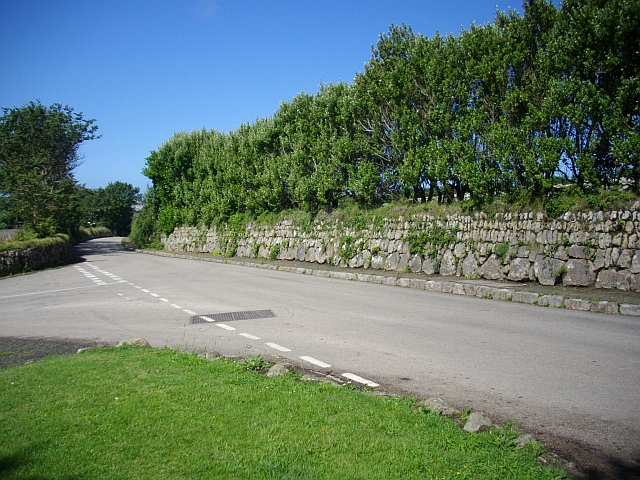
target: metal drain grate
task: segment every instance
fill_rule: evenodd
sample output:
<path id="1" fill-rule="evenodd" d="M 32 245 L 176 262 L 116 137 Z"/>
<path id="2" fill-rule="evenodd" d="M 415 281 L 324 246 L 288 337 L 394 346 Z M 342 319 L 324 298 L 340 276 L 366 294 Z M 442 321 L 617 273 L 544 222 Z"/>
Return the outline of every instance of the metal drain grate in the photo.
<path id="1" fill-rule="evenodd" d="M 270 310 L 257 310 L 255 311 L 250 311 L 232 312 L 216 314 L 197 315 L 190 317 L 190 323 L 192 324 L 218 322 L 226 322 L 240 320 L 259 319 L 275 317 L 275 314 Z"/>

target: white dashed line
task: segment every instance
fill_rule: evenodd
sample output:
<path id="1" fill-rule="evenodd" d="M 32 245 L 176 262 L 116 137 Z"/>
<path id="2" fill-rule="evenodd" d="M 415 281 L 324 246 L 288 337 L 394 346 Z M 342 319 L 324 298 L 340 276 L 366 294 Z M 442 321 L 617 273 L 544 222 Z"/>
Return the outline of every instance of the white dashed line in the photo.
<path id="1" fill-rule="evenodd" d="M 134 284 L 130 282 L 127 282 L 128 285 L 134 286 Z"/>
<path id="2" fill-rule="evenodd" d="M 150 291 L 146 289 L 142 289 L 141 291 L 145 293 L 149 293 Z"/>
<path id="3" fill-rule="evenodd" d="M 204 316 L 200 316 L 200 320 L 201 319 L 206 322 L 212 323 L 215 321 L 209 318 Z"/>
<path id="4" fill-rule="evenodd" d="M 187 309 L 183 309 L 183 313 L 184 312 L 191 315 L 197 315 L 197 313 Z"/>
<path id="5" fill-rule="evenodd" d="M 159 298 L 160 301 L 167 302 L 167 303 L 170 301 L 165 298 Z"/>
<path id="6" fill-rule="evenodd" d="M 316 359 L 312 357 L 306 356 L 302 356 L 298 358 L 310 363 L 323 368 L 327 368 L 331 367 L 331 365 Z"/>
<path id="7" fill-rule="evenodd" d="M 177 309 L 182 309 L 182 307 L 176 304 L 171 304 L 171 306 Z"/>
<path id="8" fill-rule="evenodd" d="M 159 294 L 154 293 L 150 293 L 151 296 L 158 298 L 159 296 Z"/>
<path id="9" fill-rule="evenodd" d="M 217 326 L 226 330 L 231 331 L 236 330 L 235 328 L 225 324 L 217 323 L 216 324 Z"/>
<path id="10" fill-rule="evenodd" d="M 240 333 L 239 335 L 252 340 L 260 340 L 260 337 L 255 336 L 248 333 Z"/>
<path id="11" fill-rule="evenodd" d="M 119 293 L 116 294 L 119 296 L 123 296 L 123 294 Z"/>
<path id="12" fill-rule="evenodd" d="M 291 352 L 292 350 L 287 348 L 271 342 L 268 342 L 264 344 L 270 347 L 283 352 Z"/>
<path id="13" fill-rule="evenodd" d="M 134 288 L 139 289 L 143 288 L 142 287 L 135 285 L 134 284 Z"/>
<path id="14" fill-rule="evenodd" d="M 366 385 L 366 386 L 374 388 L 375 387 L 379 387 L 379 384 L 378 384 L 374 382 L 363 378 L 357 375 L 350 373 L 343 373 L 342 376 L 351 380 L 358 383 Z"/>

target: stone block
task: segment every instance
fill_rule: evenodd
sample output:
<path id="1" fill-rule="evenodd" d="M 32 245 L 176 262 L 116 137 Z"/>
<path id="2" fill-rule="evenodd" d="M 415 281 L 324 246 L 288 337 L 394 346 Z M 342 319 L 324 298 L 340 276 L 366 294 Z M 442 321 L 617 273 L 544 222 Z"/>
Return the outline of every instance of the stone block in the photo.
<path id="1" fill-rule="evenodd" d="M 476 296 L 477 288 L 477 286 L 473 284 L 464 284 L 464 289 L 465 295 L 470 296 Z"/>
<path id="2" fill-rule="evenodd" d="M 455 275 L 456 271 L 456 260 L 451 250 L 447 250 L 443 256 L 441 260 L 440 268 L 439 273 L 444 276 L 448 276 Z"/>
<path id="3" fill-rule="evenodd" d="M 619 307 L 619 312 L 621 315 L 636 316 L 640 316 L 640 305 L 628 304 L 621 304 Z"/>
<path id="4" fill-rule="evenodd" d="M 608 270 L 603 270 L 598 274 L 596 282 L 596 288 L 610 289 L 629 290 L 630 286 L 630 281 L 631 273 L 624 274 L 613 269 L 606 269 Z"/>
<path id="5" fill-rule="evenodd" d="M 561 307 L 564 301 L 564 297 L 557 295 L 543 295 L 538 298 L 538 305 L 546 306 L 550 307 L 559 308 Z"/>
<path id="6" fill-rule="evenodd" d="M 565 264 L 566 270 L 562 277 L 563 286 L 593 286 L 596 280 L 596 276 L 592 266 L 588 261 L 581 259 L 571 259 Z"/>
<path id="7" fill-rule="evenodd" d="M 514 259 L 510 263 L 510 269 L 507 278 L 513 281 L 518 281 L 529 280 L 529 275 L 530 263 L 528 258 L 523 257 L 519 257 Z"/>
<path id="8" fill-rule="evenodd" d="M 564 262 L 560 260 L 546 256 L 537 256 L 534 265 L 534 271 L 539 283 L 543 285 L 555 285 L 561 274 L 561 268 L 564 264 Z"/>
<path id="9" fill-rule="evenodd" d="M 391 253 L 386 259 L 384 265 L 384 269 L 388 271 L 395 271 L 398 269 L 399 261 L 399 257 L 398 253 Z"/>
<path id="10" fill-rule="evenodd" d="M 422 269 L 422 258 L 420 254 L 414 254 L 410 261 L 409 265 L 412 272 L 417 273 L 421 271 Z"/>
<path id="11" fill-rule="evenodd" d="M 537 302 L 539 297 L 538 293 L 529 292 L 513 291 L 511 298 L 513 302 L 520 303 L 529 304 L 533 304 Z"/>
<path id="12" fill-rule="evenodd" d="M 615 302 L 602 301 L 598 302 L 592 302 L 591 304 L 590 311 L 594 312 L 610 314 L 618 314 L 619 312 L 618 304 Z"/>
<path id="13" fill-rule="evenodd" d="M 491 280 L 497 280 L 503 278 L 503 270 L 501 262 L 495 254 L 492 254 L 487 260 L 480 268 L 479 272 L 481 277 Z"/>
<path id="14" fill-rule="evenodd" d="M 473 252 L 469 252 L 469 253 L 462 263 L 462 276 L 469 278 L 474 278 L 478 276 L 478 263 L 475 256 Z"/>
<path id="15" fill-rule="evenodd" d="M 494 289 L 494 291 L 492 297 L 494 300 L 498 300 L 505 301 L 511 300 L 513 292 L 512 290 L 508 289 Z"/>
<path id="16" fill-rule="evenodd" d="M 422 270 L 425 274 L 430 275 L 432 275 L 436 273 L 436 264 L 432 258 L 430 257 L 425 257 L 422 263 Z"/>
<path id="17" fill-rule="evenodd" d="M 589 301 L 581 299 L 565 299 L 564 303 L 566 308 L 572 310 L 589 311 L 591 305 Z"/>
<path id="18" fill-rule="evenodd" d="M 453 283 L 452 293 L 454 294 L 461 295 L 465 295 L 464 285 L 462 284 L 457 283 Z"/>

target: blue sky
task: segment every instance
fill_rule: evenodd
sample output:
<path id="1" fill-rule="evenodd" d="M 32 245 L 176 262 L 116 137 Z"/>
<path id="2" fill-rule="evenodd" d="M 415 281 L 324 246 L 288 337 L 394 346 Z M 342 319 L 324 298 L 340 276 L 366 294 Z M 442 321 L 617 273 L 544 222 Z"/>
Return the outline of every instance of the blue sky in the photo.
<path id="1" fill-rule="evenodd" d="M 0 0 L 0 107 L 18 107 L 37 99 L 47 106 L 57 102 L 96 120 L 102 138 L 83 143 L 84 163 L 74 171 L 77 180 L 91 188 L 103 187 L 114 181 L 125 181 L 145 191 L 148 179 L 141 174 L 146 157 L 176 132 L 205 128 L 226 132 L 274 113 L 282 101 L 289 101 L 300 92 L 316 93 L 321 82 L 351 82 L 357 72 L 362 72 L 380 33 L 386 32 L 391 24 L 409 24 L 415 32 L 431 37 L 435 32 L 458 34 L 462 28 L 492 22 L 496 7 L 504 12 L 511 6 L 523 13 L 519 1 L 477 0 L 422 1 L 278 0 L 267 1 L 231 0 L 81 0 L 35 1 L 27 0 Z"/>

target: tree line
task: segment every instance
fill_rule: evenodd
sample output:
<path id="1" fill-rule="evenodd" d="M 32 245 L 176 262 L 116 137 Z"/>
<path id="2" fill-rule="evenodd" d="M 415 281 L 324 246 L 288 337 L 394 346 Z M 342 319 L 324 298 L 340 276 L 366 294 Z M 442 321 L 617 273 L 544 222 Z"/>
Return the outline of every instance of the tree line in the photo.
<path id="1" fill-rule="evenodd" d="M 479 205 L 500 195 L 508 199 L 552 196 L 558 184 L 573 185 L 584 192 L 613 187 L 623 182 L 639 190 L 640 114 L 640 3 L 636 0 L 565 0 L 559 8 L 547 0 L 526 0 L 522 17 L 516 11 L 496 12 L 493 23 L 471 27 L 457 36 L 435 34 L 431 39 L 415 33 L 406 25 L 392 25 L 372 49 L 372 58 L 351 83 L 322 84 L 316 94 L 302 93 L 281 105 L 274 115 L 225 133 L 209 130 L 177 133 L 148 157 L 143 173 L 153 181 L 137 227 L 141 240 L 159 231 L 169 233 L 176 225 L 216 224 L 236 214 L 258 215 L 296 207 L 309 211 L 335 208 L 341 199 L 350 198 L 366 207 L 401 198 L 425 201 L 454 202 L 464 200 Z"/>
<path id="2" fill-rule="evenodd" d="M 82 113 L 75 113 L 72 107 L 55 104 L 48 107 L 38 101 L 29 103 L 23 107 L 3 108 L 3 114 L 0 118 L 0 228 L 23 228 L 26 234 L 45 237 L 60 233 L 75 236 L 80 227 L 106 227 L 116 234 L 125 235 L 129 232 L 135 205 L 143 201 L 139 189 L 123 182 L 112 182 L 104 188 L 90 189 L 77 183 L 72 171 L 80 164 L 79 146 L 85 141 L 97 138 L 95 120 L 85 120 Z"/>

